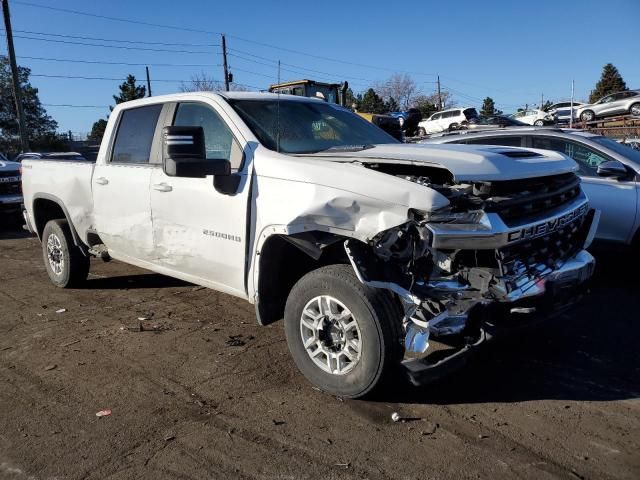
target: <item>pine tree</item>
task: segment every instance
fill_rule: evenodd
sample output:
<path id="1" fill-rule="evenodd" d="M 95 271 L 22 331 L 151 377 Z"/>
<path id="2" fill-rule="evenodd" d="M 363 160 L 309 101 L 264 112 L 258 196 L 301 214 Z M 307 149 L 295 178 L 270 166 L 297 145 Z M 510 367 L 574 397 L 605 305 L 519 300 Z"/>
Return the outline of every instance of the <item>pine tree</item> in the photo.
<path id="1" fill-rule="evenodd" d="M 364 94 L 361 99 L 359 97 L 357 104 L 357 111 L 364 113 L 381 114 L 387 112 L 385 103 L 383 99 L 377 94 L 373 88 L 369 88 Z"/>
<path id="2" fill-rule="evenodd" d="M 496 109 L 494 100 L 490 97 L 486 97 L 483 102 L 480 113 L 481 116 L 489 117 L 499 115 L 503 113 L 501 110 Z"/>
<path id="3" fill-rule="evenodd" d="M 122 83 L 119 87 L 120 92 L 119 95 L 114 95 L 113 98 L 116 104 L 116 105 L 125 102 L 137 99 L 144 98 L 146 95 L 146 87 L 142 85 L 136 85 L 136 78 L 132 75 L 128 75 L 126 81 Z M 109 108 L 113 111 L 113 106 Z"/>
<path id="4" fill-rule="evenodd" d="M 100 119 L 93 124 L 92 129 L 89 135 L 88 134 L 88 139 L 99 144 L 102 140 L 107 124 L 107 119 Z"/>
<path id="5" fill-rule="evenodd" d="M 612 93 L 628 90 L 627 86 L 617 68 L 613 64 L 609 63 L 604 66 L 600 80 L 596 84 L 595 88 L 591 93 L 589 100 L 591 104 L 603 97 Z"/>

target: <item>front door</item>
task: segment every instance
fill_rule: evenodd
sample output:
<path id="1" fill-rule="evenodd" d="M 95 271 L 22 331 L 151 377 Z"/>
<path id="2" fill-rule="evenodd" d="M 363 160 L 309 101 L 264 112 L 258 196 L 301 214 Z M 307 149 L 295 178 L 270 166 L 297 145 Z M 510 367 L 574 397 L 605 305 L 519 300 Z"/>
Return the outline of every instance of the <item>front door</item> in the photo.
<path id="1" fill-rule="evenodd" d="M 115 138 L 106 158 L 100 158 L 96 164 L 92 181 L 96 230 L 114 258 L 128 257 L 140 260 L 149 260 L 153 253 L 153 239 L 149 187 L 153 167 L 150 162 L 151 151 L 157 131 L 158 118 L 163 107 L 161 103 L 124 110 L 120 113 Z"/>
<path id="2" fill-rule="evenodd" d="M 245 265 L 247 238 L 247 210 L 250 188 L 250 177 L 247 173 L 251 157 L 243 154 L 246 143 L 228 120 L 226 113 L 215 103 L 183 102 L 175 106 L 175 114 L 166 123 L 177 126 L 203 126 L 207 159 L 226 159 L 231 161 L 232 174 L 240 177 L 239 185 L 234 192 L 217 191 L 212 175 L 205 178 L 181 178 L 167 176 L 161 167 L 153 169 L 151 181 L 151 205 L 156 258 L 156 264 L 172 271 L 176 276 L 239 296 L 246 296 L 245 277 Z"/>

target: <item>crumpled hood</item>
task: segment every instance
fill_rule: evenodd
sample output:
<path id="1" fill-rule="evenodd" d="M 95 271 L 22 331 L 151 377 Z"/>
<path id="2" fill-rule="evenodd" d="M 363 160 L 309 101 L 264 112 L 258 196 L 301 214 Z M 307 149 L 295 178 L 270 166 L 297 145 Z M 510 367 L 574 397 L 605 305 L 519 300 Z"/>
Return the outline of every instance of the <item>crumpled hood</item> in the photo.
<path id="1" fill-rule="evenodd" d="M 20 167 L 20 163 L 8 161 L 0 160 L 0 171 L 4 172 L 7 171 L 18 171 Z"/>
<path id="2" fill-rule="evenodd" d="M 545 150 L 497 146 L 446 144 L 448 145 L 426 144 L 391 144 L 378 146 L 357 152 L 340 153 L 336 152 L 319 153 L 312 157 L 329 157 L 336 161 L 351 161 L 355 160 L 363 162 L 424 164 L 426 166 L 445 168 L 452 173 L 456 181 L 488 181 L 511 180 L 553 175 L 576 171 L 577 167 L 575 162 L 561 153 Z"/>

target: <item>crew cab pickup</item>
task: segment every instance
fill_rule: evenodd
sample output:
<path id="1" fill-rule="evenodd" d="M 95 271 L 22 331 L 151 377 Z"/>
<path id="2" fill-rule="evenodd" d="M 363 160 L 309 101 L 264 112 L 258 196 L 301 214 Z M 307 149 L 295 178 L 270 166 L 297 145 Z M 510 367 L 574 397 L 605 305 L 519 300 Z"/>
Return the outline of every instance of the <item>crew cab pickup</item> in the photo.
<path id="1" fill-rule="evenodd" d="M 49 279 L 59 287 L 73 287 L 86 280 L 91 257 L 112 258 L 246 299 L 255 305 L 258 322 L 263 325 L 284 318 L 287 343 L 298 369 L 318 388 L 339 396 L 360 397 L 374 389 L 386 376 L 404 372 L 415 385 L 427 382 L 469 361 L 481 344 L 526 322 L 551 317 L 579 297 L 594 268 L 594 259 L 586 250 L 598 220 L 581 188 L 574 161 L 557 152 L 504 147 L 458 145 L 440 146 L 403 144 L 346 109 L 315 99 L 264 93 L 188 93 L 142 99 L 118 105 L 111 114 L 96 163 L 23 160 L 23 184 L 27 225 L 40 239 Z"/>

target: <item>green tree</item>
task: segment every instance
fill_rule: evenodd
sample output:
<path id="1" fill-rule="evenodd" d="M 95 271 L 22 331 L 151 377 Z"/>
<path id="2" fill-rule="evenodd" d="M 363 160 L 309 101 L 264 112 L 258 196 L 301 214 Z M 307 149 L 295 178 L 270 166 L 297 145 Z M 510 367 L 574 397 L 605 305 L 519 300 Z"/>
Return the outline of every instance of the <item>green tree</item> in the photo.
<path id="1" fill-rule="evenodd" d="M 503 112 L 495 107 L 495 101 L 490 97 L 486 97 L 483 102 L 480 113 L 480 115 L 487 117 L 498 115 L 502 114 Z"/>
<path id="2" fill-rule="evenodd" d="M 430 96 L 420 95 L 414 99 L 413 107 L 419 109 L 422 114 L 424 120 L 437 111 L 436 101 Z"/>
<path id="3" fill-rule="evenodd" d="M 93 124 L 92 129 L 88 137 L 89 140 L 98 143 L 102 141 L 107 124 L 107 119 L 100 119 Z"/>
<path id="4" fill-rule="evenodd" d="M 114 95 L 113 98 L 116 105 L 125 102 L 142 98 L 146 97 L 146 87 L 143 85 L 137 85 L 135 76 L 130 74 L 125 81 L 118 87 L 120 91 L 118 95 Z M 111 112 L 114 108 L 110 107 Z"/>
<path id="5" fill-rule="evenodd" d="M 548 100 L 542 105 L 541 110 L 545 111 L 549 110 L 553 103 L 551 100 Z"/>
<path id="6" fill-rule="evenodd" d="M 393 97 L 389 97 L 389 98 L 385 103 L 385 110 L 388 112 L 396 112 L 400 110 L 400 107 L 398 103 Z"/>
<path id="7" fill-rule="evenodd" d="M 60 142 L 56 135 L 57 123 L 47 113 L 40 101 L 38 94 L 38 89 L 31 85 L 29 79 L 31 72 L 29 68 L 18 66 L 19 83 L 21 91 L 26 130 L 31 148 L 54 149 Z M 16 153 L 20 151 L 19 129 L 13 93 L 12 78 L 9 62 L 7 56 L 0 56 L 0 149 L 5 152 Z"/>
<path id="8" fill-rule="evenodd" d="M 602 97 L 612 93 L 629 90 L 617 68 L 613 64 L 609 63 L 603 67 L 603 69 L 600 80 L 596 84 L 595 89 L 590 93 L 589 102 L 592 103 L 596 101 Z"/>
<path id="9" fill-rule="evenodd" d="M 384 100 L 377 94 L 373 88 L 369 88 L 362 96 L 363 97 L 358 96 L 358 100 L 356 104 L 358 111 L 364 113 L 381 114 L 387 112 L 386 106 Z"/>

